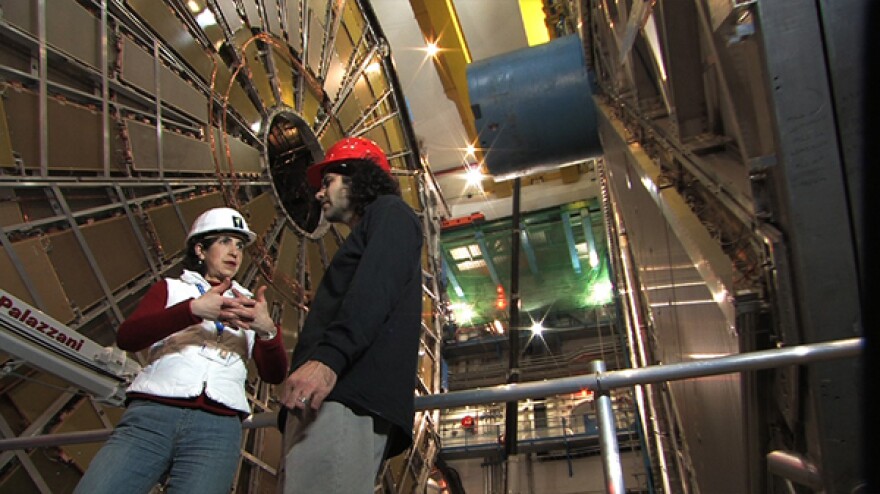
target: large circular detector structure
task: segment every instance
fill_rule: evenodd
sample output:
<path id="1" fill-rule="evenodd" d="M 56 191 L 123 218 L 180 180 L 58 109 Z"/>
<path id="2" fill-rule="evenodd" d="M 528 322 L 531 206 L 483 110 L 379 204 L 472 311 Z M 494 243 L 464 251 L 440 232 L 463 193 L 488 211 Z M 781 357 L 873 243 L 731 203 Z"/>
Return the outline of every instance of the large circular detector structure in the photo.
<path id="1" fill-rule="evenodd" d="M 419 212 L 425 211 L 419 154 L 386 42 L 366 1 L 314 0 L 0 0 L 0 294 L 37 310 L 79 335 L 109 348 L 115 341 L 115 329 L 154 281 L 179 272 L 186 231 L 196 216 L 207 208 L 224 205 L 241 209 L 258 237 L 238 275 L 245 285 L 268 284 L 271 309 L 283 326 L 287 348 L 292 348 L 310 295 L 346 232 L 324 222 L 304 172 L 338 138 L 355 135 L 372 139 L 385 149 L 408 202 Z M 60 357 L 22 358 L 0 347 L 3 439 L 111 429 L 123 410 L 100 402 L 47 363 Z M 0 450 L 0 492 L 69 492 L 101 444 L 90 443 L 14 452 Z M 279 455 L 278 433 L 270 428 L 248 431 L 236 491 L 249 493 L 273 484 Z M 256 413 L 273 409 L 270 388 L 254 379 L 248 389 Z"/>

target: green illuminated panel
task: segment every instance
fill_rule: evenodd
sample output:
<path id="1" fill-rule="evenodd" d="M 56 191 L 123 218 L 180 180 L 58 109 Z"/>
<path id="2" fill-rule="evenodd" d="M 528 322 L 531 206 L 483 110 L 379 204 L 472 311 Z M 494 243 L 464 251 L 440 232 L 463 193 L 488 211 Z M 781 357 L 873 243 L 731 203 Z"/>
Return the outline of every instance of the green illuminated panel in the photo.
<path id="1" fill-rule="evenodd" d="M 592 202 L 547 209 L 524 215 L 522 220 L 529 241 L 521 243 L 519 262 L 521 311 L 537 318 L 550 311 L 571 311 L 605 305 L 611 302 L 611 286 L 608 268 L 608 258 L 604 232 L 597 204 Z M 447 281 L 447 293 L 456 313 L 459 325 L 476 325 L 488 323 L 495 319 L 505 320 L 509 309 L 506 303 L 498 309 L 498 292 L 492 274 L 492 266 L 503 288 L 505 298 L 509 297 L 511 264 L 511 219 L 500 220 L 451 229 L 441 233 L 441 245 L 451 274 L 462 290 L 463 297 L 457 293 L 451 281 Z M 575 270 L 569 251 L 569 245 L 561 215 L 567 211 L 571 214 L 571 237 L 577 250 L 580 273 Z M 593 211 L 588 215 L 594 239 L 596 266 L 591 266 L 589 244 L 579 211 Z M 468 307 L 472 312 L 469 323 L 463 313 Z M 483 237 L 484 253 L 479 240 L 480 232 Z"/>

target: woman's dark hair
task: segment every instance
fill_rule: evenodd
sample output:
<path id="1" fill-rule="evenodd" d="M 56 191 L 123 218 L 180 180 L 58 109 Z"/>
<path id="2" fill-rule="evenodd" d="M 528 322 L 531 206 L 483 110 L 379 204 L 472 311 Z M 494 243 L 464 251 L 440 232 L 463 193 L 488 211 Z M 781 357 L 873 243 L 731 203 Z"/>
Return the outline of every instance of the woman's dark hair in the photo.
<path id="1" fill-rule="evenodd" d="M 195 246 L 201 244 L 203 250 L 208 250 L 213 244 L 219 240 L 219 237 L 213 236 L 199 236 L 191 239 L 187 244 L 186 252 L 182 264 L 185 269 L 197 272 L 204 276 L 206 271 L 206 266 L 198 257 L 195 251 Z"/>
<path id="2" fill-rule="evenodd" d="M 347 160 L 351 172 L 347 175 L 350 186 L 350 205 L 356 216 L 362 217 L 367 206 L 377 199 L 381 195 L 401 195 L 398 181 L 370 160 Z"/>

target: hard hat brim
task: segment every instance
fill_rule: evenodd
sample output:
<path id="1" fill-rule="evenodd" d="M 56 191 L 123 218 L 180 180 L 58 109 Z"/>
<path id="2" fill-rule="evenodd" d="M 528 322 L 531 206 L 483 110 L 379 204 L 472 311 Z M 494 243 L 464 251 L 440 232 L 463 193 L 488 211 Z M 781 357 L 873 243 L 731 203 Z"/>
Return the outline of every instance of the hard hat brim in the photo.
<path id="1" fill-rule="evenodd" d="M 236 236 L 245 236 L 246 246 L 252 245 L 256 238 L 256 234 L 249 230 L 245 231 L 230 229 L 219 229 L 215 230 L 211 230 L 200 232 L 196 234 L 190 235 L 186 238 L 187 245 L 198 241 L 198 239 L 218 234 L 230 234 Z"/>
<path id="2" fill-rule="evenodd" d="M 308 184 L 316 189 L 320 189 L 322 178 L 327 167 L 344 161 L 346 160 L 330 160 L 324 161 L 312 165 L 307 168 L 306 172 Z"/>

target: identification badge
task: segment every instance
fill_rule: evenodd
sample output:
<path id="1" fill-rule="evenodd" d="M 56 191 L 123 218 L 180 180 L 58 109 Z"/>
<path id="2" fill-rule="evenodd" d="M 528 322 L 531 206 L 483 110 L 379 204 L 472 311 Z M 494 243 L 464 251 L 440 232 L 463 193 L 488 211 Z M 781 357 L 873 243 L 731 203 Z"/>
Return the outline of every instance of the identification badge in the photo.
<path id="1" fill-rule="evenodd" d="M 221 364 L 227 366 L 232 364 L 236 355 L 235 353 L 228 350 L 203 345 L 199 351 L 199 355 L 210 360 Z"/>

